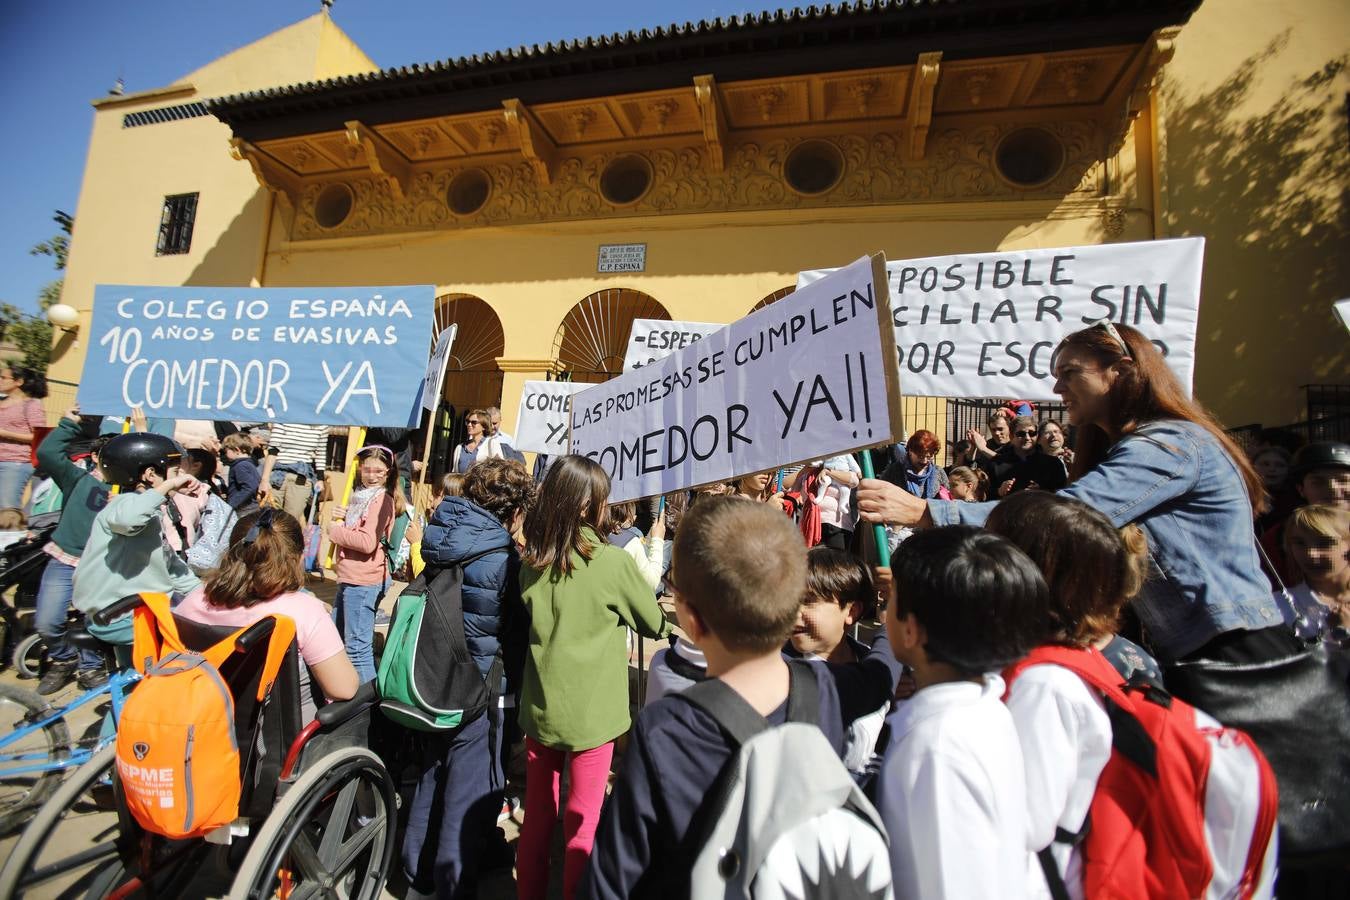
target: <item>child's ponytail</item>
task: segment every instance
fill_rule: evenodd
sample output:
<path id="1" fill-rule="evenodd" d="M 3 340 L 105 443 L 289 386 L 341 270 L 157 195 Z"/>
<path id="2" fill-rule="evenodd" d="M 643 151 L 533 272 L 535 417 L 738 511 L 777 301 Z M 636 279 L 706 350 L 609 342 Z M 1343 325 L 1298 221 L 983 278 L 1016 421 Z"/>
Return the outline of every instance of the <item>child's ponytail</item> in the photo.
<path id="1" fill-rule="evenodd" d="M 248 607 L 290 591 L 298 590 L 304 583 L 300 563 L 303 554 L 304 538 L 299 523 L 294 517 L 280 510 L 267 508 L 240 519 L 232 531 L 229 545 L 215 569 L 208 575 L 205 585 L 205 597 L 212 606 L 223 608 Z"/>

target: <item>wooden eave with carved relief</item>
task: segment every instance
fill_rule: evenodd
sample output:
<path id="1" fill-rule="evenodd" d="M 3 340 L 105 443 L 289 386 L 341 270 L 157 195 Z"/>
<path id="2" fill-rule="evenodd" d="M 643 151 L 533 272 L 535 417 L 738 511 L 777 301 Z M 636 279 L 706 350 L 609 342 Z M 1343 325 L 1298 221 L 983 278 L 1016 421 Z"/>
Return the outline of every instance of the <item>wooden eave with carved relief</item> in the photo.
<path id="1" fill-rule="evenodd" d="M 820 46 L 789 55 L 791 63 L 748 46 L 740 53 L 691 60 L 674 53 L 655 88 L 615 91 L 655 83 L 627 72 L 556 74 L 557 85 L 541 92 L 538 80 L 499 78 L 470 91 L 437 93 L 446 79 L 473 74 L 423 71 L 419 96 L 370 96 L 403 93 L 419 80 L 400 69 L 344 85 L 303 86 L 209 103 L 213 113 L 232 126 L 234 151 L 290 209 L 290 237 L 296 240 L 423 230 L 661 214 L 973 200 L 1105 197 L 1113 188 L 1106 165 L 1170 53 L 1175 27 L 1156 28 L 1135 40 L 1109 43 L 1078 20 L 1041 31 L 1040 41 L 1063 48 L 1008 52 L 1030 38 L 1010 26 L 1000 53 L 978 56 L 972 49 L 996 46 L 987 29 L 963 33 L 962 40 L 915 44 L 912 35 L 891 42 L 889 64 L 839 67 L 843 38 L 827 30 Z M 1063 147 L 1062 166 L 1042 184 L 1016 185 L 1002 176 L 993 158 L 1007 134 L 1028 126 L 1044 129 Z M 799 145 L 813 140 L 840 159 L 841 175 L 827 191 L 803 192 L 786 183 L 784 166 Z M 649 171 L 649 185 L 637 199 L 613 202 L 600 183 L 620 156 Z M 486 184 L 482 206 L 456 211 L 446 197 L 453 181 L 467 171 Z M 325 188 L 350 192 L 350 212 L 335 225 L 315 213 Z M 1138 10 L 1167 3 L 1120 4 L 1131 15 L 1100 15 L 1119 33 L 1157 22 Z M 952 0 L 940 10 L 1007 9 L 1016 4 Z M 851 59 L 878 59 L 876 41 L 859 40 Z M 497 69 L 543 64 L 532 57 L 502 61 Z M 306 124 L 338 120 L 337 127 L 305 132 Z M 692 73 L 682 84 L 669 83 L 672 71 Z M 578 86 L 603 84 L 610 90 L 587 93 Z M 471 96 L 494 104 L 465 109 Z M 433 114 L 400 117 L 399 110 Z M 729 71 L 757 77 L 726 78 Z"/>

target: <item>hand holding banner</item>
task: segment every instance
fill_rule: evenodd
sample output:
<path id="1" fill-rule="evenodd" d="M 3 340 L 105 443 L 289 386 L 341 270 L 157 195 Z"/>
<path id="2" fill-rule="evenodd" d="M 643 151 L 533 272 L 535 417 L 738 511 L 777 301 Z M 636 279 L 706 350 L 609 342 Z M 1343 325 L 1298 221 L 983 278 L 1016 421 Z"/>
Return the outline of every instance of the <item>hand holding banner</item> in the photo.
<path id="1" fill-rule="evenodd" d="M 611 475 L 611 499 L 615 502 L 669 492 L 891 441 L 901 432 L 899 380 L 883 256 L 861 259 L 659 361 L 574 395 L 570 415 L 572 451 L 597 461 Z"/>

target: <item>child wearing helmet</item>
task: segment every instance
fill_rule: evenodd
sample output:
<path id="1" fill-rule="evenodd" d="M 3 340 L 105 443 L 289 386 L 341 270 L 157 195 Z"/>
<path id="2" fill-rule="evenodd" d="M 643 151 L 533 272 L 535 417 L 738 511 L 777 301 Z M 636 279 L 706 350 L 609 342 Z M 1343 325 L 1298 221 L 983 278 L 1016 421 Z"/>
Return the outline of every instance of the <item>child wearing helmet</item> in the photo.
<path id="1" fill-rule="evenodd" d="M 89 538 L 74 574 L 72 599 L 76 608 L 88 614 L 108 606 L 126 596 L 144 591 L 182 596 L 199 586 L 199 579 L 166 542 L 161 515 L 173 492 L 196 483 L 194 476 L 178 473 L 181 451 L 169 437 L 151 433 L 132 433 L 115 436 L 103 449 L 99 462 L 105 482 L 119 490 L 94 520 Z M 119 645 L 131 644 L 131 616 L 127 616 L 103 628 L 89 621 L 87 629 L 102 640 Z"/>

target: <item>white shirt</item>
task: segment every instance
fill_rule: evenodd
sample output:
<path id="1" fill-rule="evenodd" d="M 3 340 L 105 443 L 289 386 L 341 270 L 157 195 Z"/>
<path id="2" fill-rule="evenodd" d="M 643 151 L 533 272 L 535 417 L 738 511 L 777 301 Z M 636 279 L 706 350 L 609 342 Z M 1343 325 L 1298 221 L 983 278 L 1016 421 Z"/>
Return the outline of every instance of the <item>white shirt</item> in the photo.
<path id="1" fill-rule="evenodd" d="M 878 778 L 878 808 L 890 836 L 893 883 L 896 900 L 939 900 L 943 898 L 996 898 L 1015 900 L 1024 896 L 1028 858 L 1026 834 L 1026 797 L 1021 749 L 1010 712 L 1001 701 L 1005 683 L 996 675 L 985 675 L 983 683 L 961 682 L 934 685 L 920 690 L 890 716 L 891 738 Z"/>
<path id="2" fill-rule="evenodd" d="M 1049 844 L 1071 898 L 1084 898 L 1081 848 L 1053 841 L 1057 827 L 1076 834 L 1084 825 L 1099 777 L 1111 753 L 1112 729 L 1101 697 L 1076 674 L 1055 664 L 1029 666 L 1015 679 L 1007 703 L 1021 743 L 1027 791 L 1027 847 L 1032 853 L 1027 874 L 1028 897 L 1050 897 L 1049 889 L 1035 853 Z"/>

